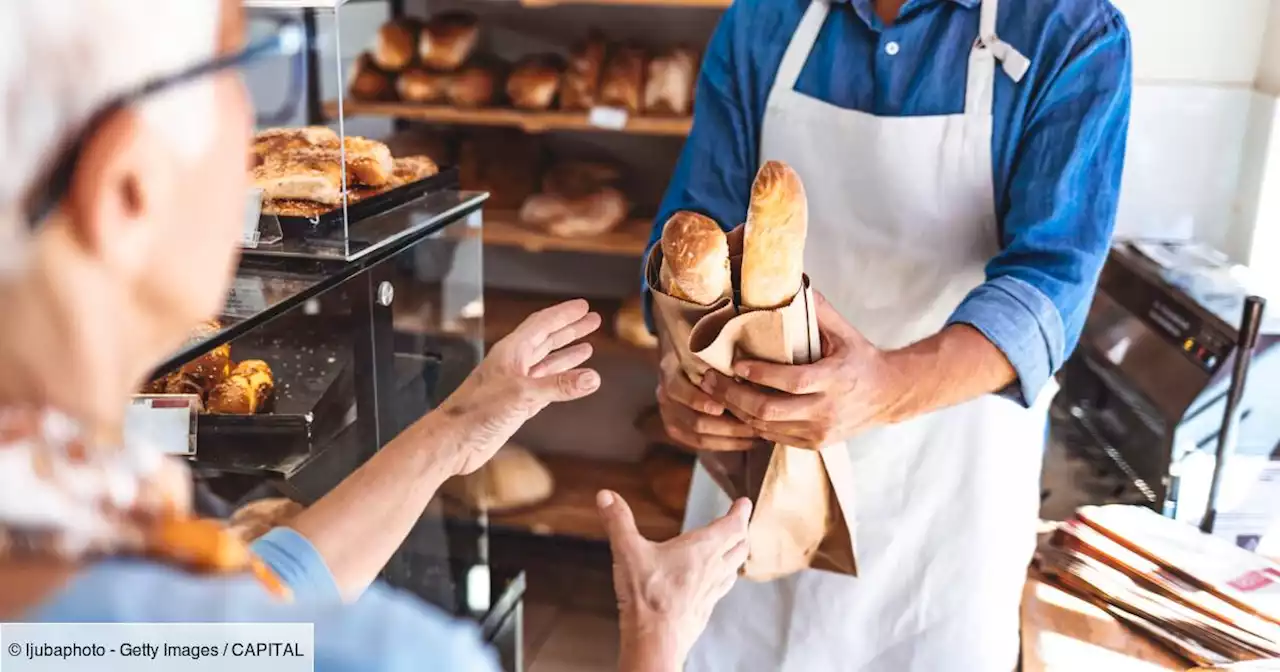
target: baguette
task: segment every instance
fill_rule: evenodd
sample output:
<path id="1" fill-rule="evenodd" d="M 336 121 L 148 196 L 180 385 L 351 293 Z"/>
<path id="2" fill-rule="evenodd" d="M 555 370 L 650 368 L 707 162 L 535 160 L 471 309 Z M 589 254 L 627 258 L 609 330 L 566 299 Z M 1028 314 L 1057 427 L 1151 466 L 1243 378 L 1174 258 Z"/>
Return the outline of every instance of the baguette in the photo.
<path id="1" fill-rule="evenodd" d="M 807 230 L 807 202 L 800 178 L 786 163 L 770 160 L 759 171 L 754 181 L 744 235 L 740 286 L 742 307 L 750 309 L 773 309 L 787 304 L 801 288 L 804 269 L 804 249 Z"/>
<path id="2" fill-rule="evenodd" d="M 661 240 L 663 259 L 660 277 L 662 289 L 672 296 L 705 306 L 710 305 L 732 292 L 728 242 L 725 234 L 717 223 L 707 217 L 695 213 L 682 211 L 675 214 L 665 223 Z"/>

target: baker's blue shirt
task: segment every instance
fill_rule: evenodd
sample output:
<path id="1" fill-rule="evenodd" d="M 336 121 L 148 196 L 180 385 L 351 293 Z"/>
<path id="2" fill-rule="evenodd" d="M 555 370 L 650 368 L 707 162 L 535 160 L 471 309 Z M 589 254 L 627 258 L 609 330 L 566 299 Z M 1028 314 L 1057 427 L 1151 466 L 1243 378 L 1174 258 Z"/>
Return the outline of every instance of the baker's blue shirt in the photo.
<path id="1" fill-rule="evenodd" d="M 998 69 L 994 100 L 993 164 L 1000 251 L 986 267 L 986 282 L 969 294 L 949 320 L 977 328 L 1006 355 L 1020 379 L 1006 394 L 1028 405 L 1076 346 L 1113 230 L 1123 166 L 1131 96 L 1131 43 L 1123 16 L 1106 0 L 1007 0 L 1000 5 L 996 34 L 1031 60 L 1031 69 L 1019 84 Z M 964 111 L 968 55 L 978 34 L 980 0 L 907 0 L 897 21 L 887 26 L 874 12 L 872 0 L 835 2 L 796 85 L 799 92 L 844 108 L 884 116 L 950 115 Z M 759 154 L 765 105 L 783 55 L 809 0 L 736 0 L 723 16 L 706 51 L 697 86 L 694 123 L 655 222 L 652 245 L 669 215 L 681 209 L 702 212 L 728 228 L 744 221 Z"/>

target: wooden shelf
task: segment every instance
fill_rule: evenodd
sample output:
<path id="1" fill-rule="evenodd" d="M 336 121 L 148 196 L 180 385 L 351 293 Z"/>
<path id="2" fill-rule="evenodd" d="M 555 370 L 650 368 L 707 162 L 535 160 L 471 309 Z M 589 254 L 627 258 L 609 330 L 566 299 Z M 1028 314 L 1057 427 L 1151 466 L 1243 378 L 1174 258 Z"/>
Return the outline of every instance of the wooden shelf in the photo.
<path id="1" fill-rule="evenodd" d="M 561 130 L 574 130 L 616 132 L 645 135 L 682 137 L 688 135 L 692 125 L 692 118 L 672 118 L 632 116 L 622 128 L 605 127 L 592 124 L 587 114 L 561 111 L 531 112 L 502 108 L 462 109 L 452 107 L 393 102 L 369 102 L 346 100 L 342 106 L 346 117 L 363 116 L 381 116 L 421 122 L 477 126 L 491 126 L 519 128 L 530 134 Z M 337 102 L 331 101 L 325 104 L 326 115 L 330 118 L 337 117 Z"/>
<path id="2" fill-rule="evenodd" d="M 611 6 L 662 7 L 674 7 L 716 9 L 725 9 L 731 5 L 732 0 L 520 0 L 521 6 L 528 8 L 539 8 L 572 5 Z"/>
<path id="3" fill-rule="evenodd" d="M 491 525 L 545 536 L 564 536 L 597 541 L 608 540 L 599 519 L 595 502 L 596 493 L 604 488 L 618 493 L 628 502 L 635 516 L 638 529 L 646 538 L 664 541 L 679 534 L 682 517 L 662 507 L 651 492 L 640 465 L 559 455 L 538 455 L 552 473 L 556 488 L 551 499 L 540 505 L 521 511 L 489 516 Z M 468 513 L 458 504 L 449 501 L 445 509 L 458 517 L 465 517 Z"/>
<path id="4" fill-rule="evenodd" d="M 573 297 L 489 289 L 485 289 L 485 305 L 484 330 L 486 343 L 494 343 L 515 329 L 529 314 Z M 636 357 L 656 365 L 658 358 L 657 350 L 636 347 L 616 337 L 613 332 L 614 318 L 622 303 L 618 300 L 600 299 L 589 299 L 592 309 L 601 314 L 603 321 L 602 327 L 587 339 L 597 354 L 608 353 Z"/>
<path id="5" fill-rule="evenodd" d="M 518 223 L 518 213 L 507 211 L 486 211 L 484 217 L 483 236 L 485 245 L 516 247 L 530 252 L 559 251 L 613 255 L 640 258 L 645 253 L 652 228 L 652 219 L 637 218 L 625 222 L 615 230 L 597 236 L 568 238 L 550 235 L 533 230 Z"/>

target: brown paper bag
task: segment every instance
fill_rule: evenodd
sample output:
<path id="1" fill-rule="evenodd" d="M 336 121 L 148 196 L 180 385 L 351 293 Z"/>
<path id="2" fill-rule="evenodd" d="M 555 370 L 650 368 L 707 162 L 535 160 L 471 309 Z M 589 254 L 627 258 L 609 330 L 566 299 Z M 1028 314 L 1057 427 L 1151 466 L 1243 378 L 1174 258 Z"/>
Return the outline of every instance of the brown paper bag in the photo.
<path id="1" fill-rule="evenodd" d="M 856 576 L 852 467 L 844 444 L 836 444 L 817 451 L 775 444 L 740 453 L 700 453 L 699 460 L 713 479 L 731 498 L 747 497 L 755 504 L 749 528 L 750 556 L 744 568 L 745 577 L 759 581 L 776 579 L 807 568 L 821 569 Z M 709 368 L 733 377 L 732 364 L 739 357 L 789 364 L 809 363 L 822 357 L 813 294 L 806 276 L 803 287 L 790 304 L 776 309 L 738 313 L 730 296 L 711 306 L 701 306 L 667 295 L 660 290 L 661 248 L 655 245 L 646 262 L 646 277 L 653 292 L 653 310 L 668 334 L 685 373 L 697 384 Z"/>

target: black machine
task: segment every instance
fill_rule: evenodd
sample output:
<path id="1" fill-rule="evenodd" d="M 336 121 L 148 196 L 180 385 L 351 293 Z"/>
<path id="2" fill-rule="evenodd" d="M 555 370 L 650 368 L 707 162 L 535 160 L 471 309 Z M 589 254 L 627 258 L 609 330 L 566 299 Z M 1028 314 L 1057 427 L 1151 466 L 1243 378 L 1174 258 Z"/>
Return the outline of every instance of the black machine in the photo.
<path id="1" fill-rule="evenodd" d="M 1121 501 L 1145 504 L 1166 515 L 1198 524 L 1206 506 L 1203 497 L 1180 503 L 1180 491 L 1194 479 L 1198 489 L 1219 477 L 1213 473 L 1220 440 L 1232 455 L 1271 457 L 1280 443 L 1280 346 L 1280 323 L 1266 317 L 1260 326 L 1247 322 L 1243 338 L 1240 327 L 1247 293 L 1234 278 L 1225 256 L 1195 243 L 1131 241 L 1117 243 L 1110 252 L 1077 351 L 1062 369 L 1063 389 L 1055 401 L 1056 409 L 1090 445 L 1085 449 L 1105 458 L 1130 486 Z M 1233 374 L 1241 342 L 1248 343 L 1251 336 L 1258 339 L 1251 360 L 1242 358 L 1240 370 Z M 1223 427 L 1230 427 L 1235 433 L 1223 438 Z M 1184 464 L 1199 465 L 1193 471 L 1178 468 Z M 1262 311 L 1251 301 L 1254 316 Z M 1210 459 L 1187 460 L 1191 456 Z"/>

